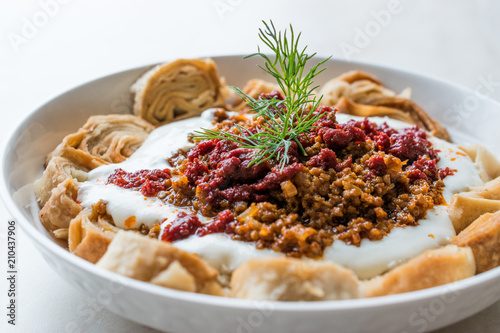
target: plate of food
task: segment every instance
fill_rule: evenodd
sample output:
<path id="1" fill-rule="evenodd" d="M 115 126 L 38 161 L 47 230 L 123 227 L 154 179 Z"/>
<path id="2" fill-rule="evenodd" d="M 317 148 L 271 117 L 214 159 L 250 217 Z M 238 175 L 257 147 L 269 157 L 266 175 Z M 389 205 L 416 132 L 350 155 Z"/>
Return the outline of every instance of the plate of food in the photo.
<path id="1" fill-rule="evenodd" d="M 493 127 L 500 118 L 500 105 L 483 94 L 434 78 L 374 65 L 320 58 L 300 46 L 300 33 L 277 31 L 272 23 L 265 24 L 259 35 L 270 54 L 259 51 L 253 55 L 171 60 L 165 63 L 132 69 L 101 78 L 67 91 L 32 112 L 14 131 L 3 149 L 1 197 L 50 265 L 69 283 L 95 297 L 102 306 L 130 320 L 167 332 L 288 332 L 429 331 L 454 323 L 500 300 L 500 165 L 499 132 Z"/>

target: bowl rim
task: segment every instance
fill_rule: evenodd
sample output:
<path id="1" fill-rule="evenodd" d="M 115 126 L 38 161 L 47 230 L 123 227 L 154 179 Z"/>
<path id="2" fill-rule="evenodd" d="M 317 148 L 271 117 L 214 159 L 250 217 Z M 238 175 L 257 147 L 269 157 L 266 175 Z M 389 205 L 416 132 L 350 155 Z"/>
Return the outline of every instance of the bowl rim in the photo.
<path id="1" fill-rule="evenodd" d="M 3 140 L 0 150 L 1 161 L 0 166 L 0 195 L 7 209 L 33 242 L 49 251 L 49 253 L 63 260 L 65 264 L 71 264 L 79 269 L 109 281 L 118 281 L 122 286 L 146 293 L 181 301 L 197 303 L 203 305 L 251 310 L 256 308 L 255 300 L 250 300 L 200 294 L 180 291 L 163 287 L 126 277 L 99 267 L 71 253 L 40 232 L 23 214 L 13 199 L 8 188 L 8 176 L 6 172 L 6 158 L 10 147 L 14 146 L 15 141 L 22 130 L 38 112 L 41 109 L 58 98 L 84 86 L 129 71 L 149 68 L 154 66 L 158 63 L 130 67 L 117 71 L 86 81 L 54 95 L 42 104 L 30 111 L 6 133 L 7 140 Z M 448 292 L 458 293 L 465 290 L 500 278 L 500 266 L 489 271 L 453 283 L 406 293 L 369 298 L 311 302 L 294 302 L 264 301 L 274 303 L 273 312 L 298 312 L 305 313 L 321 311 L 344 311 L 374 307 L 393 306 L 409 302 L 440 297 Z M 329 62 L 333 62 L 350 67 L 367 67 L 383 71 L 393 72 L 435 82 L 449 86 L 463 93 L 474 93 L 472 89 L 450 81 L 434 76 L 363 61 L 349 61 L 341 59 L 330 59 Z M 243 55 L 215 55 L 201 58 L 211 58 L 216 62 L 239 58 L 243 59 Z M 494 105 L 500 110 L 500 103 L 489 97 L 483 99 Z M 327 58 L 318 56 L 314 58 L 320 60 Z"/>

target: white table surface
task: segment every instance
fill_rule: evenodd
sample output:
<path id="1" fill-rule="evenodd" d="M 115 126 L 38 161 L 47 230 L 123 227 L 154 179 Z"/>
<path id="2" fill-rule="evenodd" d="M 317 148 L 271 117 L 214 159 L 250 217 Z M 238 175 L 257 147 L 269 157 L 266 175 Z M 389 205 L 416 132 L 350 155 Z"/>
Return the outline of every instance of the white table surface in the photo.
<path id="1" fill-rule="evenodd" d="M 499 22 L 500 2 L 492 0 L 466 1 L 421 1 L 399 0 L 398 13 L 391 14 L 362 46 L 356 39 L 357 32 L 373 25 L 374 14 L 390 7 L 390 0 L 364 1 L 338 1 L 208 0 L 190 1 L 142 0 L 99 1 L 85 0 L 1 0 L 0 6 L 0 140 L 5 140 L 8 133 L 30 110 L 69 88 L 100 76 L 132 67 L 158 62 L 168 58 L 229 54 L 247 54 L 256 50 L 258 28 L 262 19 L 273 19 L 278 28 L 292 22 L 296 30 L 303 32 L 303 41 L 320 55 L 332 55 L 337 58 L 346 58 L 347 43 L 358 49 L 349 58 L 381 64 L 441 77 L 474 88 L 484 80 L 495 82 L 491 96 L 500 100 L 500 26 Z M 91 298 L 76 291 L 51 270 L 24 234 L 18 229 L 18 314 L 16 327 L 6 325 L 5 309 L 0 312 L 0 332 L 67 332 L 78 326 L 81 332 L 149 332 L 153 330 L 134 323 L 99 308 Z M 500 330 L 500 302 L 479 314 L 438 332 L 496 332 Z M 0 308 L 4 309 L 7 301 L 5 278 L 6 247 L 5 242 L 6 223 L 11 214 L 0 203 L 0 268 Z M 30 31 L 28 26 L 36 20 L 39 26 Z M 52 16 L 43 16 L 43 7 L 52 12 Z"/>

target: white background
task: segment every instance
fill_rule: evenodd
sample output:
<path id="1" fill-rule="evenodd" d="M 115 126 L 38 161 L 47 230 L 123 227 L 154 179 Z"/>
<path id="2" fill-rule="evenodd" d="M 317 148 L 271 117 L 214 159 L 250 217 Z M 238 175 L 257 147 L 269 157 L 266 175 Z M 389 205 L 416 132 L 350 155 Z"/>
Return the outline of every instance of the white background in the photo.
<path id="1" fill-rule="evenodd" d="M 391 7 L 389 0 L 366 1 L 204 0 L 197 1 L 67 0 L 0 0 L 0 140 L 5 140 L 12 128 L 29 112 L 42 103 L 68 89 L 91 79 L 128 68 L 175 58 L 214 55 L 247 54 L 256 51 L 258 28 L 262 19 L 273 19 L 279 28 L 291 22 L 296 30 L 303 32 L 303 42 L 320 55 L 370 62 L 437 76 L 474 88 L 486 79 L 496 84 L 490 96 L 500 100 L 500 1 L 465 1 L 422 1 L 400 0 L 393 14 L 381 16 L 381 11 Z M 16 327 L 6 326 L 5 241 L 6 223 L 10 215 L 0 203 L 0 268 L 0 332 L 67 332 L 75 322 L 83 332 L 146 332 L 153 331 L 100 309 L 93 299 L 74 290 L 50 269 L 22 232 L 18 229 L 18 315 Z M 500 326 L 500 302 L 484 312 L 439 332 L 497 332 Z M 360 38 L 363 31 L 370 33 L 367 39 Z"/>

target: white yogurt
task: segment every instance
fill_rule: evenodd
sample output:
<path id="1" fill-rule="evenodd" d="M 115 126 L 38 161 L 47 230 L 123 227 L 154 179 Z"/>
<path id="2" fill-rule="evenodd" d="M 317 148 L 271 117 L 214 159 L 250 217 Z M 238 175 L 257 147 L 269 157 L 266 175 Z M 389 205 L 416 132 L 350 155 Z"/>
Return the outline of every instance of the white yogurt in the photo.
<path id="1" fill-rule="evenodd" d="M 386 271 L 390 268 L 405 260 L 413 257 L 429 249 L 435 248 L 447 244 L 450 238 L 456 235 L 451 222 L 446 212 L 446 206 L 437 206 L 433 209 L 428 211 L 425 219 L 419 220 L 419 225 L 413 227 L 397 228 L 393 228 L 389 234 L 379 241 L 371 241 L 367 239 L 362 240 L 360 247 L 348 245 L 342 241 L 334 241 L 332 245 L 325 249 L 324 257 L 351 269 L 356 272 L 359 278 L 364 279 L 370 278 L 378 275 Z"/>
<path id="2" fill-rule="evenodd" d="M 269 249 L 264 249 L 260 250 L 256 249 L 254 244 L 248 242 L 234 241 L 229 235 L 220 233 L 206 235 L 202 237 L 192 236 L 186 239 L 172 243 L 177 247 L 188 252 L 197 253 L 215 268 L 222 272 L 228 273 L 233 271 L 237 267 L 250 259 L 268 257 L 276 257 L 283 256 L 283 254 Z"/>
<path id="3" fill-rule="evenodd" d="M 212 128 L 212 110 L 206 110 L 201 117 L 183 120 L 157 128 L 148 137 L 142 146 L 128 159 L 122 163 L 102 166 L 89 172 L 89 180 L 80 185 L 79 199 L 84 207 L 90 208 L 94 204 L 101 200 L 107 203 L 108 213 L 112 216 L 116 226 L 125 229 L 136 229 L 142 224 L 150 227 L 167 219 L 162 225 L 162 230 L 179 211 L 187 210 L 163 202 L 156 198 L 146 198 L 137 191 L 126 190 L 114 185 L 105 185 L 107 178 L 118 167 L 130 172 L 146 169 L 157 169 L 172 168 L 165 159 L 181 148 L 187 150 L 193 146 L 187 139 L 188 134 L 199 128 Z M 427 212 L 426 218 L 419 221 L 419 225 L 414 227 L 394 228 L 389 235 L 378 241 L 363 240 L 359 247 L 348 245 L 341 241 L 335 241 L 332 246 L 325 249 L 324 260 L 331 260 L 355 271 L 360 278 L 369 278 L 380 274 L 396 264 L 421 253 L 426 250 L 446 244 L 455 234 L 452 224 L 446 212 L 446 206 L 438 206 Z M 269 249 L 259 250 L 251 243 L 232 240 L 228 234 L 211 234 L 203 237 L 193 236 L 173 243 L 174 246 L 189 252 L 198 254 L 219 270 L 229 272 L 250 258 L 284 256 Z M 468 187 L 482 184 L 477 168 L 459 147 L 431 136 L 430 140 L 439 152 L 440 160 L 438 164 L 439 169 L 447 167 L 458 171 L 444 179 L 445 188 L 443 194 L 446 201 L 450 202 L 452 194 L 466 190 Z M 369 120 L 376 123 L 387 122 L 390 127 L 398 129 L 409 126 L 405 123 L 387 118 L 374 117 Z M 338 114 L 337 119 L 341 124 L 350 119 L 364 119 L 348 115 Z M 210 219 L 199 216 L 202 223 L 208 223 Z M 135 221 L 128 219 L 135 215 Z"/>

